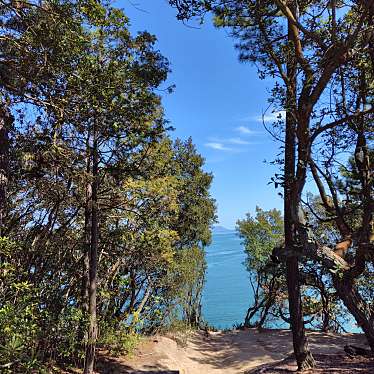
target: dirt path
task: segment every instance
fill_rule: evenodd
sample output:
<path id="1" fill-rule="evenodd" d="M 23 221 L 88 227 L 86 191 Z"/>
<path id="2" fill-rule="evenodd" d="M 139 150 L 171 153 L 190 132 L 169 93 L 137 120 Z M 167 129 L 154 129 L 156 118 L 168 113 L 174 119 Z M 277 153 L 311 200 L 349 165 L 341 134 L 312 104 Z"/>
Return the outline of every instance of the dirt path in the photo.
<path id="1" fill-rule="evenodd" d="M 292 353 L 292 342 L 289 330 L 267 330 L 261 333 L 254 329 L 240 331 L 220 332 L 211 332 L 208 337 L 204 332 L 197 332 L 190 335 L 182 344 L 177 344 L 176 340 L 163 336 L 159 336 L 142 343 L 132 359 L 110 359 L 103 356 L 98 371 L 100 373 L 144 374 L 151 373 L 175 373 L 186 374 L 238 374 L 261 365 L 281 360 Z M 364 339 L 361 335 L 355 334 L 337 335 L 339 334 L 310 332 L 308 334 L 312 351 L 317 354 L 331 354 L 342 353 L 345 344 L 364 345 Z"/>

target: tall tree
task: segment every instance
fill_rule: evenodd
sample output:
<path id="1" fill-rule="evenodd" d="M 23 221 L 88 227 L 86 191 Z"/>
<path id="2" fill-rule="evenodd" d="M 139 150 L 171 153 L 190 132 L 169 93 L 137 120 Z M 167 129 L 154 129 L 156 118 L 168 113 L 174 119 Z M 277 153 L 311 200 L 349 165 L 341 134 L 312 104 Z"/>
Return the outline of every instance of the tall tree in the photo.
<path id="1" fill-rule="evenodd" d="M 246 327 L 262 327 L 266 324 L 281 320 L 290 324 L 289 307 L 287 303 L 287 286 L 285 278 L 285 261 L 286 257 L 283 249 L 284 239 L 283 218 L 281 212 L 275 209 L 266 212 L 257 207 L 255 217 L 248 214 L 246 218 L 238 221 L 237 229 L 244 242 L 247 259 L 246 263 L 254 296 L 244 322 Z M 325 332 L 330 331 L 339 332 L 344 331 L 346 311 L 342 308 L 331 280 L 330 272 L 318 262 L 302 256 L 299 263 L 300 269 L 300 282 L 302 286 L 302 303 L 307 325 Z M 309 221 L 318 236 L 329 238 L 335 235 L 334 225 L 329 222 L 317 222 L 315 218 Z M 310 198 L 310 205 L 314 213 L 323 211 L 319 205 L 321 200 L 314 198 Z M 274 248 L 280 248 L 276 257 Z M 310 214 L 314 217 L 310 210 Z"/>
<path id="2" fill-rule="evenodd" d="M 299 223 L 297 219 L 299 211 L 301 208 L 301 191 L 298 185 L 299 180 L 296 179 L 296 143 L 297 135 L 299 131 L 295 113 L 297 102 L 297 58 L 292 52 L 288 58 L 286 70 L 288 82 L 286 89 L 286 111 L 285 126 L 284 149 L 284 174 L 283 178 L 284 200 L 284 248 L 287 253 L 286 262 L 286 279 L 287 283 L 291 330 L 293 335 L 293 346 L 295 356 L 299 370 L 307 369 L 315 366 L 314 360 L 309 350 L 308 344 L 305 332 L 301 299 L 299 262 L 300 252 L 297 247 L 298 236 L 297 227 Z M 299 32 L 295 25 L 289 19 L 287 20 L 288 44 L 295 43 Z M 296 2 L 292 2 L 289 6 L 293 16 L 297 21 L 299 11 Z"/>
<path id="3" fill-rule="evenodd" d="M 9 136 L 10 130 L 14 120 L 12 116 L 6 103 L 2 100 L 0 111 L 0 237 L 3 236 L 5 221 L 7 198 L 7 189 L 8 179 L 10 178 L 8 161 L 9 155 Z"/>
<path id="4" fill-rule="evenodd" d="M 1 173 L 6 173 L 8 194 L 0 205 L 7 219 L 2 222 L 0 246 L 0 326 L 9 332 L 0 338 L 0 364 L 20 372 L 52 357 L 59 361 L 81 362 L 82 348 L 86 348 L 85 372 L 92 372 L 94 367 L 95 345 L 114 339 L 125 339 L 136 331 L 155 328 L 169 324 L 180 304 L 191 315 L 198 315 L 205 264 L 203 246 L 210 241 L 210 225 L 214 219 L 214 203 L 208 194 L 212 176 L 202 171 L 203 160 L 196 152 L 191 141 L 174 143 L 169 139 L 160 98 L 155 90 L 165 81 L 169 68 L 168 63 L 154 47 L 156 38 L 145 31 L 133 38 L 128 29 L 128 20 L 121 10 L 92 1 L 84 2 L 47 2 L 42 3 L 2 2 L 1 7 L 1 38 L 0 83 L 4 101 L 13 117 L 1 135 Z M 19 321 L 28 320 L 25 328 Z M 97 334 L 99 322 L 101 334 Z"/>
<path id="5" fill-rule="evenodd" d="M 293 120 L 295 128 L 296 148 L 295 170 L 293 181 L 293 199 L 286 208 L 285 217 L 286 226 L 290 226 L 290 218 L 294 227 L 294 250 L 296 241 L 298 256 L 309 248 L 305 220 L 302 213 L 301 200 L 307 175 L 309 161 L 314 141 L 318 135 L 329 129 L 335 128 L 353 119 L 358 119 L 373 111 L 373 108 L 362 108 L 354 113 L 343 115 L 339 121 L 330 121 L 336 109 L 327 107 L 322 104 L 326 89 L 331 85 L 339 74 L 340 68 L 348 63 L 353 55 L 362 54 L 372 41 L 372 6 L 364 1 L 356 1 L 347 6 L 340 2 L 317 0 L 298 2 L 298 12 L 293 1 L 274 0 L 225 2 L 221 1 L 170 0 L 171 4 L 177 7 L 179 19 L 199 18 L 207 12 L 213 12 L 216 26 L 230 28 L 233 37 L 238 41 L 237 46 L 242 61 L 254 62 L 259 67 L 260 77 L 275 77 L 275 84 L 271 100 L 275 111 L 282 109 L 287 111 L 286 132 Z M 294 295 L 290 301 L 290 307 L 294 309 L 295 313 L 294 328 L 295 350 L 299 344 L 302 350 L 307 351 L 300 322 L 301 316 L 298 300 L 297 280 L 293 279 L 290 283 L 290 294 Z M 286 145 L 285 165 L 291 173 L 288 156 L 292 156 L 292 148 L 293 137 L 289 133 Z M 299 351 L 294 350 L 300 368 L 308 365 L 308 353 L 302 359 Z M 289 260 L 289 275 L 296 274 L 291 272 L 291 261 L 295 272 L 297 259 Z M 331 251 L 325 251 L 326 256 L 342 263 Z M 291 91 L 295 102 L 291 108 L 287 102 Z M 291 55 L 297 65 L 292 70 L 289 66 Z M 280 120 L 274 125 L 284 131 L 284 125 Z M 297 76 L 297 86 L 293 84 L 294 76 Z M 291 257 L 295 257 L 295 252 L 290 252 Z M 276 181 L 287 184 L 287 180 Z M 292 239 L 287 235 L 287 242 Z"/>

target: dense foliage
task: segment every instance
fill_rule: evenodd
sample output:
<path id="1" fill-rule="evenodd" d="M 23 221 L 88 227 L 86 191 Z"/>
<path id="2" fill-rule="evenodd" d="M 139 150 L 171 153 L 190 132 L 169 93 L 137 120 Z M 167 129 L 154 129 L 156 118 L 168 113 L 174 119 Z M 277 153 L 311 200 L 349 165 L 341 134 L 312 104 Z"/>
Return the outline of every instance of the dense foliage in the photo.
<path id="1" fill-rule="evenodd" d="M 246 218 L 238 221 L 237 229 L 245 247 L 247 257 L 246 264 L 254 297 L 248 309 L 244 322 L 245 327 L 288 326 L 290 322 L 284 264 L 278 256 L 282 256 L 282 249 L 284 245 L 283 218 L 280 211 L 274 209 L 266 212 L 257 207 L 255 218 L 248 214 Z M 352 325 L 352 321 L 337 294 L 334 287 L 332 278 L 337 270 L 327 269 L 316 261 L 305 257 L 300 260 L 300 275 L 303 286 L 301 290 L 301 295 L 306 323 L 309 328 L 320 330 L 324 332 L 346 332 Z M 327 241 L 336 235 L 336 228 L 329 222 L 322 223 L 311 216 L 310 222 L 314 233 Z M 321 211 L 321 202 L 317 197 L 309 196 L 310 206 L 313 207 L 306 211 L 311 215 L 317 211 Z M 373 275 L 369 273 L 364 274 L 361 280 L 363 285 L 362 289 L 372 292 L 370 281 Z"/>
<path id="2" fill-rule="evenodd" d="M 155 49 L 155 37 L 146 32 L 133 36 L 128 31 L 128 20 L 121 10 L 91 0 L 85 1 L 1 2 L 0 7 L 0 91 L 1 96 L 0 137 L 0 329 L 0 366 L 2 372 L 28 372 L 36 369 L 40 371 L 47 361 L 82 364 L 85 355 L 85 372 L 93 372 L 96 343 L 116 351 L 130 349 L 138 332 L 149 332 L 169 324 L 173 318 L 182 318 L 194 325 L 200 323 L 200 301 L 205 272 L 204 246 L 210 242 L 210 227 L 215 218 L 215 205 L 208 192 L 213 177 L 203 170 L 203 160 L 190 140 L 171 140 L 157 89 L 165 82 L 169 68 L 167 60 Z"/>
<path id="3" fill-rule="evenodd" d="M 303 255 L 315 259 L 324 269 L 334 270 L 339 269 L 333 279 L 335 290 L 364 332 L 370 347 L 374 349 L 373 309 L 362 297 L 359 280 L 373 260 L 373 240 L 374 220 L 372 164 L 369 155 L 372 145 L 373 121 L 374 5 L 372 1 L 356 0 L 349 1 L 331 0 L 255 0 L 236 1 L 216 0 L 168 0 L 178 11 L 178 17 L 183 20 L 195 18 L 203 21 L 205 13 L 211 13 L 216 26 L 226 28 L 235 40 L 241 62 L 255 63 L 261 79 L 272 78 L 274 83 L 269 100 L 273 113 L 286 112 L 285 121 L 280 114 L 269 130 L 277 140 L 283 143 L 279 159 L 275 161 L 282 169 L 274 179 L 275 186 L 283 186 L 284 208 L 284 235 L 283 258 L 285 265 L 287 288 L 295 357 L 300 370 L 313 367 L 314 363 L 305 334 L 301 290 L 303 281 L 300 265 Z M 305 186 L 309 177 L 315 182 L 325 214 L 320 218 L 334 223 L 338 236 L 331 239 L 328 244 L 316 236 L 310 236 L 310 225 L 303 211 L 303 201 L 306 196 Z M 354 154 L 358 183 L 357 197 L 360 203 L 355 207 L 340 189 L 339 168 Z M 352 225 L 351 217 L 355 214 L 358 225 Z"/>

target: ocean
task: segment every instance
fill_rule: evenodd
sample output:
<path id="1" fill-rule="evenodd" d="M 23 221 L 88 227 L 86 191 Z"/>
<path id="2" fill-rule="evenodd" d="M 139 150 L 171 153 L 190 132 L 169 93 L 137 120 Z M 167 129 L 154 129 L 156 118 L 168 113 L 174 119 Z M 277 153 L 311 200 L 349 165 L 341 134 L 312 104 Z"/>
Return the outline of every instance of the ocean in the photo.
<path id="1" fill-rule="evenodd" d="M 230 328 L 235 324 L 243 323 L 246 312 L 253 298 L 249 281 L 249 275 L 245 267 L 244 262 L 246 258 L 241 240 L 235 231 L 223 230 L 221 231 L 213 231 L 212 244 L 206 248 L 207 269 L 206 282 L 203 294 L 202 305 L 203 316 L 205 321 L 209 324 L 217 328 Z"/>
<path id="2" fill-rule="evenodd" d="M 212 243 L 206 249 L 207 270 L 205 287 L 203 292 L 202 305 L 203 318 L 209 325 L 219 329 L 224 329 L 231 328 L 235 325 L 243 323 L 248 308 L 251 304 L 253 300 L 253 294 L 249 280 L 249 275 L 244 264 L 246 257 L 242 241 L 235 231 L 222 228 L 213 230 Z M 344 328 L 349 332 L 361 332 L 352 317 L 348 317 L 348 321 L 342 321 Z M 279 328 L 287 328 L 288 325 L 282 321 L 273 321 L 270 327 Z"/>

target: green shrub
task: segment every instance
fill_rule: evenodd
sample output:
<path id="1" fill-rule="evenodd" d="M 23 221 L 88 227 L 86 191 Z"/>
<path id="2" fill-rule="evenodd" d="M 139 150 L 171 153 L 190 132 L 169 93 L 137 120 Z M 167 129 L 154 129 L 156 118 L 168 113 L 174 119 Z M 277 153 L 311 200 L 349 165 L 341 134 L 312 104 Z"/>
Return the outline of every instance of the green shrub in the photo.
<path id="1" fill-rule="evenodd" d="M 53 319 L 49 320 L 50 328 L 45 339 L 51 343 L 51 350 L 54 354 L 57 361 L 64 362 L 73 362 L 76 364 L 83 362 L 84 354 L 84 342 L 81 341 L 86 330 L 86 320 L 81 310 L 74 306 L 68 306 L 62 310 L 58 317 L 57 322 Z"/>
<path id="2" fill-rule="evenodd" d="M 116 356 L 123 355 L 128 355 L 133 353 L 140 341 L 140 335 L 133 331 L 129 331 L 125 326 L 121 325 L 110 325 L 106 323 L 101 326 L 99 339 L 98 342 L 98 346 L 107 350 L 111 354 Z"/>
<path id="3" fill-rule="evenodd" d="M 37 358 L 37 339 L 39 334 L 38 317 L 38 308 L 34 298 L 35 292 L 29 282 L 23 280 L 22 273 L 9 259 L 17 249 L 16 244 L 5 237 L 0 237 L 0 255 L 2 259 L 0 266 L 0 356 L 0 371 L 6 373 L 13 373 L 18 372 L 27 373 L 39 366 Z"/>
<path id="4" fill-rule="evenodd" d="M 17 304 L 12 304 L 8 302 L 2 305 L 0 309 L 0 331 L 2 332 L 0 336 L 0 364 L 2 372 L 27 372 L 39 366 L 37 358 L 37 339 L 39 332 L 39 328 L 37 322 L 36 305 L 30 302 L 30 298 L 26 295 L 18 299 Z"/>

